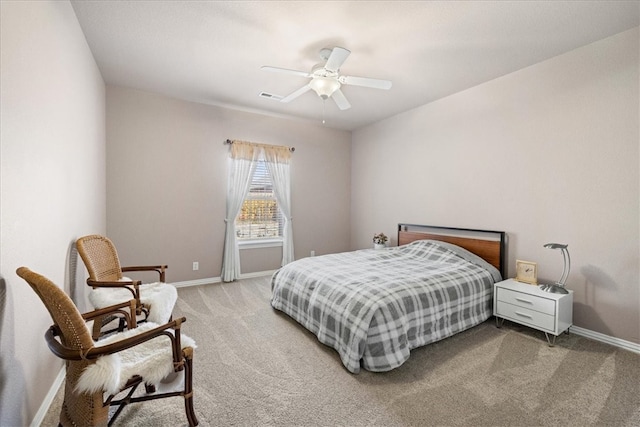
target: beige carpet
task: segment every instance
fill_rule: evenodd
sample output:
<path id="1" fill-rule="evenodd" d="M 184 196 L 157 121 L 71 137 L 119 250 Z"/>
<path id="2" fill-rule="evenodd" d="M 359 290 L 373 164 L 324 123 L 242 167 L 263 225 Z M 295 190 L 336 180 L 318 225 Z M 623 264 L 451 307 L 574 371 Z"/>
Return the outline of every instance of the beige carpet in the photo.
<path id="1" fill-rule="evenodd" d="M 217 284 L 180 289 L 175 315 L 188 317 L 182 331 L 199 343 L 194 357 L 195 407 L 201 426 L 528 426 L 544 425 L 575 426 L 595 425 L 610 426 L 640 426 L 640 355 L 570 334 L 559 336 L 555 347 L 549 348 L 542 333 L 507 322 L 501 329 L 496 328 L 493 320 L 445 340 L 413 351 L 410 360 L 392 372 L 351 374 L 344 369 L 335 351 L 319 343 L 315 337 L 284 315 L 271 309 L 269 304 L 270 290 L 268 277 L 227 284 Z M 119 426 L 186 426 L 182 399 L 172 398 L 128 407 L 117 421 Z M 56 426 L 60 404 L 56 400 L 42 426 Z"/>

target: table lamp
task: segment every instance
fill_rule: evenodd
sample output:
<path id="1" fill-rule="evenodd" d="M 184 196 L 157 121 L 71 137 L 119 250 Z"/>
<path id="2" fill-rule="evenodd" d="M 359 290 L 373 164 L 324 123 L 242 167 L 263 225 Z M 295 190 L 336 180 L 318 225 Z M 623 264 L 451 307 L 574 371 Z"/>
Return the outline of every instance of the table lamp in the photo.
<path id="1" fill-rule="evenodd" d="M 567 249 L 568 245 L 566 244 L 553 243 L 549 243 L 544 245 L 545 248 L 554 249 L 558 249 L 562 251 L 564 262 L 564 267 L 562 275 L 559 281 L 554 284 L 540 284 L 539 286 L 541 290 L 552 293 L 565 294 L 569 293 L 565 287 L 565 283 L 569 273 L 570 269 L 570 257 Z"/>

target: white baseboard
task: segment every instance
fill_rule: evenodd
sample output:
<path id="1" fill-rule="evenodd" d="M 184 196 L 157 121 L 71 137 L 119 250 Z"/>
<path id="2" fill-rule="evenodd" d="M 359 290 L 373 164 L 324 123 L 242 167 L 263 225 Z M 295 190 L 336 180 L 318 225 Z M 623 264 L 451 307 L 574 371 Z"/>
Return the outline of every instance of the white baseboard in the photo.
<path id="1" fill-rule="evenodd" d="M 212 278 L 207 278 L 188 281 L 174 282 L 170 283 L 177 288 L 203 285 L 217 283 L 222 282 L 221 277 L 214 277 Z M 270 271 L 265 271 L 241 274 L 240 279 L 246 279 L 267 276 L 271 276 L 275 270 L 268 270 Z"/>
<path id="2" fill-rule="evenodd" d="M 209 284 L 218 283 L 222 282 L 220 277 L 216 277 L 214 278 L 207 278 L 188 281 L 175 282 L 171 282 L 171 284 L 177 288 L 204 285 Z"/>
<path id="3" fill-rule="evenodd" d="M 251 273 L 241 274 L 240 279 L 246 279 L 260 277 L 269 276 L 273 275 L 273 273 L 277 270 L 270 270 L 268 271 L 257 272 Z"/>
<path id="4" fill-rule="evenodd" d="M 571 326 L 570 331 L 571 333 L 608 344 L 617 347 L 634 352 L 640 354 L 640 344 L 632 343 L 632 342 L 613 337 L 600 333 L 586 329 L 575 326 Z"/>
<path id="5" fill-rule="evenodd" d="M 48 411 L 60 388 L 63 384 L 65 379 L 66 369 L 64 365 L 63 365 L 43 401 L 33 419 L 29 427 L 37 427 L 41 426 Z"/>

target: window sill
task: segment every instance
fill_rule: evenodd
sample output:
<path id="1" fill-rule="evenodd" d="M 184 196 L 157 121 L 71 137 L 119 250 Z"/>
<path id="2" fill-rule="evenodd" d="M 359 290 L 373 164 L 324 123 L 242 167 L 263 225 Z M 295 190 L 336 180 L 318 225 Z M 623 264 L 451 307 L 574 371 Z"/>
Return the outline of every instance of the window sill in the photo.
<path id="1" fill-rule="evenodd" d="M 252 240 L 238 241 L 239 250 L 246 249 L 266 248 L 271 247 L 282 247 L 283 244 L 282 239 L 255 239 L 257 240 Z"/>

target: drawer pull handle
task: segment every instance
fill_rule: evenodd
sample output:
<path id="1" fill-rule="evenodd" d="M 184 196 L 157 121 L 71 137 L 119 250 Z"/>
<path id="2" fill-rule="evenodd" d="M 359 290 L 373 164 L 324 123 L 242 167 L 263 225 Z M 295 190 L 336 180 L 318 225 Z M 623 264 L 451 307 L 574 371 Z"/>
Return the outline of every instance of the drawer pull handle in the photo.
<path id="1" fill-rule="evenodd" d="M 528 318 L 529 319 L 530 319 L 534 318 L 530 315 L 516 311 L 515 314 L 519 316 Z"/>
<path id="2" fill-rule="evenodd" d="M 516 297 L 515 299 L 520 302 L 526 303 L 529 304 L 533 304 L 533 302 L 532 301 L 520 298 L 518 298 Z"/>

